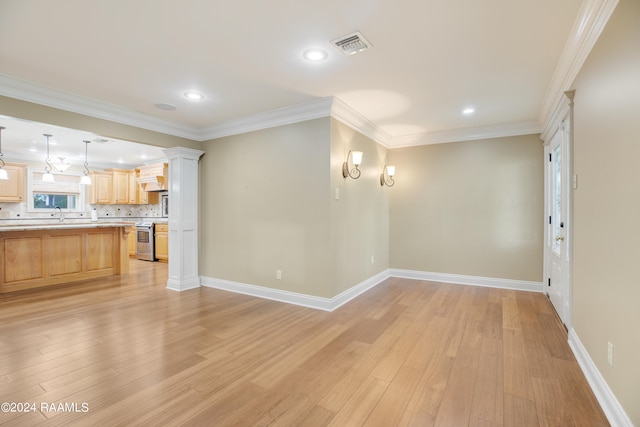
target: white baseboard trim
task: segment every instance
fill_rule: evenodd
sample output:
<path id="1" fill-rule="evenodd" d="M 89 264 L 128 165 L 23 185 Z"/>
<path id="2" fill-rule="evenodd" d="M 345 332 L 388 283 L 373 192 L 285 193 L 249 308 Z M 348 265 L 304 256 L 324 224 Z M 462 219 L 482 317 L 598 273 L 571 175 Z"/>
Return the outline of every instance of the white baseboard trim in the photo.
<path id="1" fill-rule="evenodd" d="M 449 283 L 478 286 L 526 291 L 537 292 L 543 292 L 543 282 L 537 282 L 507 279 L 460 275 L 455 274 L 437 273 L 421 271 L 398 269 L 390 269 L 390 276 L 393 277 Z"/>
<path id="2" fill-rule="evenodd" d="M 633 427 L 633 424 L 604 379 L 583 345 L 573 327 L 569 332 L 568 337 L 569 344 L 590 386 L 602 408 L 608 420 L 613 427 Z"/>
<path id="3" fill-rule="evenodd" d="M 183 281 L 171 279 L 167 280 L 167 287 L 168 289 L 180 292 L 189 290 L 201 287 L 199 278 Z"/>
<path id="4" fill-rule="evenodd" d="M 390 270 L 386 269 L 353 287 L 332 298 L 332 307 L 331 311 L 336 309 L 376 286 L 390 277 Z"/>
<path id="5" fill-rule="evenodd" d="M 292 292 L 225 280 L 202 276 L 200 278 L 200 283 L 204 286 L 252 296 L 296 305 L 331 312 L 387 279 L 389 277 L 389 270 L 385 270 L 332 298 L 326 298 Z"/>

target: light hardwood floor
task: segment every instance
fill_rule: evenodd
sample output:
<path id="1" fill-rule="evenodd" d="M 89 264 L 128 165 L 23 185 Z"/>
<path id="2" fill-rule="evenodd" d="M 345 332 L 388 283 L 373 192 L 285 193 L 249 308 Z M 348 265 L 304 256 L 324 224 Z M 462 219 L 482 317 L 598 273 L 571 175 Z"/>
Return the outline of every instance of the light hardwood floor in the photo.
<path id="1" fill-rule="evenodd" d="M 567 336 L 545 295 L 540 294 L 392 278 L 331 313 L 205 288 L 179 293 L 166 290 L 167 265 L 133 260 L 129 276 L 94 280 L 87 284 L 0 297 L 0 402 L 36 403 L 35 413 L 0 413 L 0 424 L 25 426 L 36 425 L 90 425 L 325 426 L 605 426 L 607 422 L 567 344 Z M 40 411 L 42 403 L 77 405 L 76 412 Z"/>

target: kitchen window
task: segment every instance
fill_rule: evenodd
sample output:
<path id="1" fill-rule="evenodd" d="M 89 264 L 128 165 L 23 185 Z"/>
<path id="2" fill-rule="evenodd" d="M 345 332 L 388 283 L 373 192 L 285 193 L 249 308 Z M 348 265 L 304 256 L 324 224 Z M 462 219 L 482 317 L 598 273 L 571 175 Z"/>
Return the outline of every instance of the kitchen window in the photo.
<path id="1" fill-rule="evenodd" d="M 33 196 L 34 209 L 53 209 L 57 208 L 74 210 L 77 206 L 77 195 L 73 194 L 50 194 L 34 193 Z"/>
<path id="2" fill-rule="evenodd" d="M 84 212 L 84 192 L 80 182 L 81 176 L 77 175 L 60 173 L 54 174 L 55 182 L 45 182 L 41 179 L 44 172 L 30 170 L 28 176 L 28 187 L 29 191 L 28 206 L 28 212 L 47 212 L 59 207 L 62 211 L 69 212 Z"/>

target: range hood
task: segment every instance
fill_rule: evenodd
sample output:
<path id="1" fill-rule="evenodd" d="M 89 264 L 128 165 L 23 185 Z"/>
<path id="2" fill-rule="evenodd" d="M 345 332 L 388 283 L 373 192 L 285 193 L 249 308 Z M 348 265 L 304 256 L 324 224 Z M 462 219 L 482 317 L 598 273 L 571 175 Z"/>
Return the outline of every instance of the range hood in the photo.
<path id="1" fill-rule="evenodd" d="M 136 182 L 142 186 L 143 190 L 148 192 L 161 191 L 165 191 L 168 189 L 167 184 L 169 183 L 165 183 L 165 176 L 147 176 L 145 177 L 141 177 L 137 178 Z"/>
<path id="2" fill-rule="evenodd" d="M 168 163 L 159 163 L 155 164 L 142 166 L 138 168 L 138 177 L 136 180 L 137 184 L 142 186 L 143 191 L 152 192 L 164 191 L 168 190 Z"/>

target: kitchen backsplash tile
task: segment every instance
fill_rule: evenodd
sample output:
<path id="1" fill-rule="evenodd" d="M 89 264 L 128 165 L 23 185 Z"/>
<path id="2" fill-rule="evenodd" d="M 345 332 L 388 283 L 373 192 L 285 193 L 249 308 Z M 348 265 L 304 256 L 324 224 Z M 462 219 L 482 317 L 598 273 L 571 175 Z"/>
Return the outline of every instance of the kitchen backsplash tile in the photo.
<path id="1" fill-rule="evenodd" d="M 146 217 L 161 217 L 161 211 L 159 203 L 152 205 L 92 205 L 91 208 L 96 208 L 99 218 L 107 217 L 108 218 Z"/>
<path id="2" fill-rule="evenodd" d="M 160 218 L 162 214 L 160 204 L 140 205 L 94 205 L 86 204 L 84 212 L 64 212 L 65 219 L 91 219 L 91 210 L 95 207 L 99 219 L 120 218 L 124 219 L 131 218 Z M 27 212 L 27 203 L 0 203 L 0 220 L 40 219 L 50 219 L 56 215 L 50 211 L 41 213 Z"/>

